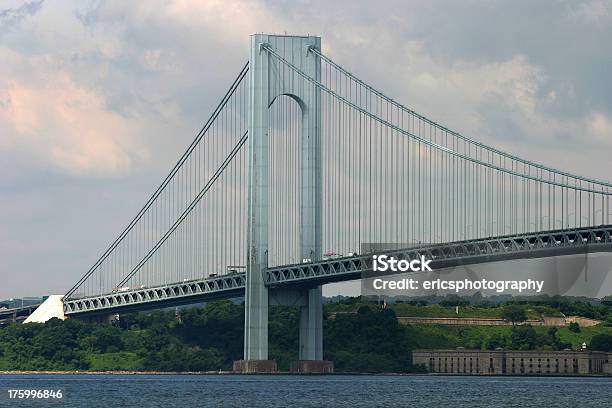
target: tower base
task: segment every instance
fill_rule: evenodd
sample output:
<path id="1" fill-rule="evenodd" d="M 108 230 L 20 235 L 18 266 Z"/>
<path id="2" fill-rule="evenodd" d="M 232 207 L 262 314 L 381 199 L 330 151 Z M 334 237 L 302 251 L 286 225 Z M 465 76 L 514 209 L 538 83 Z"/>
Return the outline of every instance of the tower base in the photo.
<path id="1" fill-rule="evenodd" d="M 272 373 L 277 372 L 277 365 L 275 360 L 236 360 L 233 364 L 233 371 L 235 372 L 249 374 L 268 373 Z"/>
<path id="2" fill-rule="evenodd" d="M 324 360 L 299 360 L 291 363 L 290 371 L 293 373 L 314 374 L 330 374 L 334 372 L 334 366 L 332 361 Z"/>

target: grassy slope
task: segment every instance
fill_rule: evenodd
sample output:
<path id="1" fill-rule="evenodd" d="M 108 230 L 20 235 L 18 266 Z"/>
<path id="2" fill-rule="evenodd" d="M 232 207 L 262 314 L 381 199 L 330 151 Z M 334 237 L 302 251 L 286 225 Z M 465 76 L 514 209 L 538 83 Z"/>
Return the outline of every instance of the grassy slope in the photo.
<path id="1" fill-rule="evenodd" d="M 407 327 L 408 332 L 415 348 L 453 348 L 457 347 L 476 348 L 480 348 L 483 340 L 495 334 L 499 334 L 509 337 L 511 333 L 512 326 L 454 326 L 415 324 Z M 567 327 L 561 328 L 557 332 L 561 341 L 571 343 L 573 349 L 578 349 L 583 342 L 589 344 L 592 337 L 597 334 L 607 334 L 612 335 L 612 328 L 600 325 L 597 326 L 581 328 L 580 333 L 571 333 Z M 536 332 L 544 334 L 548 331 L 549 327 L 535 327 Z"/>
<path id="2" fill-rule="evenodd" d="M 582 343 L 585 342 L 589 344 L 592 337 L 598 334 L 605 334 L 612 335 L 612 327 L 608 327 L 601 324 L 600 325 L 589 327 L 585 327 L 581 328 L 580 333 L 576 333 L 570 332 L 567 327 L 559 328 L 558 335 L 561 341 L 571 343 L 573 348 L 579 348 Z"/>
<path id="3" fill-rule="evenodd" d="M 135 352 L 125 352 L 105 353 L 101 354 L 101 353 L 92 354 L 88 355 L 88 359 L 91 364 L 90 371 L 125 371 L 142 370 L 142 362 Z"/>
<path id="4" fill-rule="evenodd" d="M 512 326 L 454 326 L 419 324 L 412 324 L 407 327 L 412 348 L 453 348 L 457 347 L 480 348 L 484 340 L 494 335 L 502 335 L 509 338 L 512 330 Z M 418 317 L 448 317 L 471 318 L 501 318 L 502 307 L 495 307 L 461 306 L 457 315 L 455 307 L 444 307 L 437 304 L 422 306 L 403 304 L 389 305 L 395 312 L 397 316 Z M 567 327 L 559 328 L 558 333 L 560 340 L 571 344 L 573 349 L 578 349 L 585 341 L 588 345 L 592 337 L 597 334 L 612 334 L 612 327 L 601 325 L 590 327 L 582 327 L 580 333 L 571 333 Z M 529 305 L 526 310 L 529 319 L 539 319 L 543 316 L 560 316 L 561 314 L 558 310 L 542 305 Z M 344 312 L 353 311 L 361 307 L 360 302 L 352 305 L 341 304 L 333 305 L 326 305 L 326 312 L 340 311 Z M 544 334 L 548 331 L 549 327 L 536 327 L 536 332 Z"/>

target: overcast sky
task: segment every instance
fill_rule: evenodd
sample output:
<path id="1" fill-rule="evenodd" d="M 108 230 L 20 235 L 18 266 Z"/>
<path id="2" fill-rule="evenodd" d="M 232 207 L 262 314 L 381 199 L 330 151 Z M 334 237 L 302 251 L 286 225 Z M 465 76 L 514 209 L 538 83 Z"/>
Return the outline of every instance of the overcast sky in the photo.
<path id="1" fill-rule="evenodd" d="M 64 293 L 91 265 L 141 207 L 195 135 L 248 57 L 248 35 L 257 32 L 321 35 L 323 51 L 348 69 L 404 104 L 456 130 L 519 156 L 586 176 L 612 181 L 612 2 L 608 1 L 332 1 L 202 1 L 174 0 L 110 1 L 0 1 L 0 298 Z"/>

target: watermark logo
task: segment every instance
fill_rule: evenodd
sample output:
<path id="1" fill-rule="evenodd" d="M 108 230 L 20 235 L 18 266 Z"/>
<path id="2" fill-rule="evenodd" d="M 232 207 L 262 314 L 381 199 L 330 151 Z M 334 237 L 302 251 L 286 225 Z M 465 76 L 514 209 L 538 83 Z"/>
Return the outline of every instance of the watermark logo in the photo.
<path id="1" fill-rule="evenodd" d="M 433 271 L 429 265 L 433 261 L 430 259 L 426 259 L 425 255 L 421 255 L 419 259 L 408 260 L 400 259 L 399 260 L 392 256 L 384 255 L 373 255 L 373 271 L 378 272 L 422 272 Z"/>
<path id="2" fill-rule="evenodd" d="M 424 296 L 454 293 L 467 296 L 476 293 L 486 296 L 500 295 L 523 296 L 544 294 L 551 295 L 602 297 L 612 293 L 612 285 L 610 277 L 612 273 L 612 253 L 604 253 L 590 252 L 587 248 L 580 253 L 539 258 L 529 258 L 487 262 L 482 260 L 473 263 L 462 259 L 449 261 L 432 255 L 427 249 L 435 244 L 425 242 L 413 243 L 365 243 L 360 245 L 361 253 L 368 254 L 368 268 L 363 270 L 361 277 L 361 294 L 365 296 Z"/>
<path id="3" fill-rule="evenodd" d="M 386 291 L 449 291 L 460 293 L 466 291 L 490 291 L 500 294 L 507 291 L 515 291 L 519 293 L 526 291 L 541 293 L 544 285 L 544 281 L 531 279 L 519 280 L 494 280 L 481 278 L 477 279 L 464 278 L 454 280 L 431 276 L 427 278 L 408 278 L 400 273 L 417 272 L 434 272 L 430 265 L 433 261 L 422 254 L 413 259 L 399 259 L 392 255 L 380 254 L 372 256 L 372 271 L 378 275 L 385 275 L 385 277 L 371 277 L 367 279 L 369 289 L 375 292 Z"/>

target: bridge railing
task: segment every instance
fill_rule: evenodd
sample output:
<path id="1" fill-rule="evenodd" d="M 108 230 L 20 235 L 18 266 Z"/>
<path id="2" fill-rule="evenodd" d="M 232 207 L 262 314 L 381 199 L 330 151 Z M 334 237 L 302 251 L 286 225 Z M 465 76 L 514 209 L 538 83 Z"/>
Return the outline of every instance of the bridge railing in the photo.
<path id="1" fill-rule="evenodd" d="M 545 257 L 593 252 L 612 251 L 612 225 L 574 230 L 553 230 L 534 234 L 512 235 L 439 244 L 428 244 L 382 252 L 400 259 L 418 259 L 422 254 L 432 261 L 431 266 L 436 270 L 464 265 L 513 259 Z M 65 313 L 75 315 L 141 310 L 200 302 L 220 298 L 230 298 L 243 296 L 246 279 L 246 273 L 233 269 L 226 275 L 190 280 L 152 287 L 131 289 L 124 292 L 101 294 L 87 297 L 65 300 L 64 305 Z M 300 263 L 272 267 L 266 271 L 265 281 L 267 286 L 273 288 L 295 285 L 310 286 L 327 283 L 359 279 L 365 276 L 372 276 L 372 253 L 323 260 L 318 262 Z"/>

